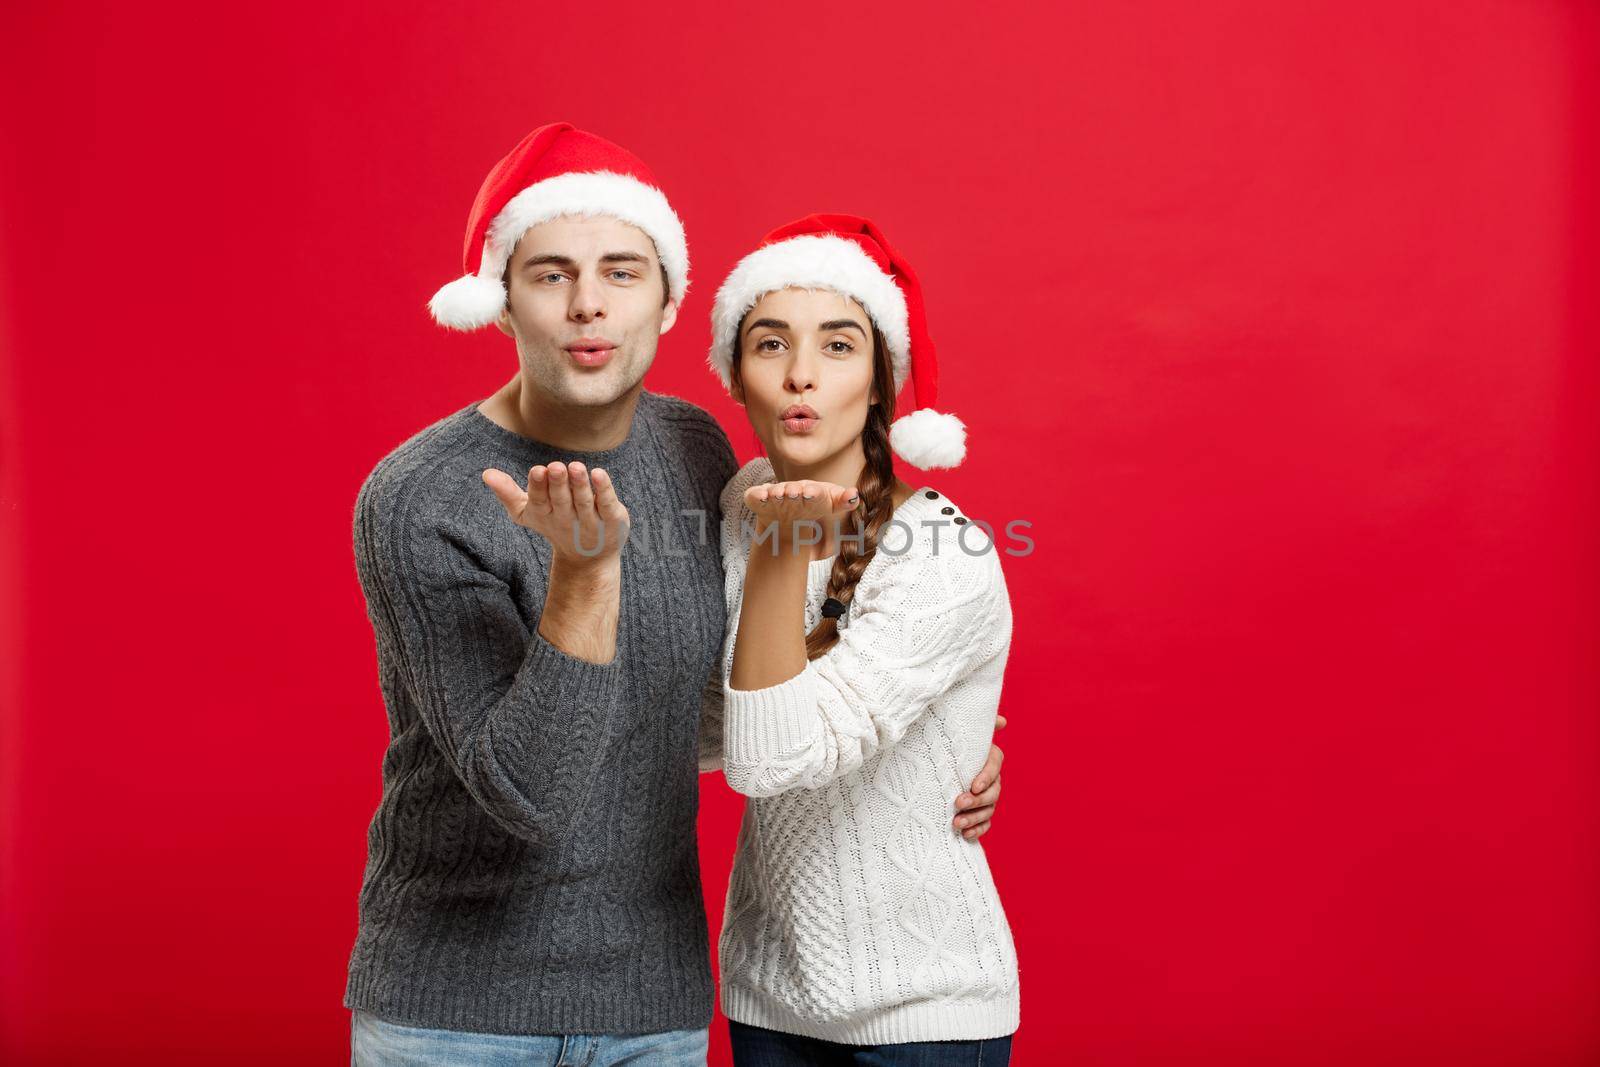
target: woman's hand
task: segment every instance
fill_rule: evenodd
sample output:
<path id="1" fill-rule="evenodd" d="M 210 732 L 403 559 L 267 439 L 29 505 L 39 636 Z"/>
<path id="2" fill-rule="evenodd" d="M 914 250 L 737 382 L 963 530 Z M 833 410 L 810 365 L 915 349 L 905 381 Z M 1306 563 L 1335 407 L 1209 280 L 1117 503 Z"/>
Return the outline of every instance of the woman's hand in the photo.
<path id="1" fill-rule="evenodd" d="M 815 480 L 802 480 L 755 485 L 745 490 L 744 501 L 754 515 L 758 539 L 773 538 L 775 548 L 791 548 L 820 544 L 826 523 L 854 510 L 859 506 L 859 492 L 854 488 Z"/>
<path id="2" fill-rule="evenodd" d="M 595 564 L 618 556 L 630 532 L 630 514 L 618 498 L 608 473 L 598 467 L 590 474 L 581 462 L 555 463 L 530 468 L 526 492 L 508 474 L 493 468 L 484 470 L 482 480 L 493 490 L 513 522 L 542 534 L 551 545 L 555 558 L 570 564 Z"/>

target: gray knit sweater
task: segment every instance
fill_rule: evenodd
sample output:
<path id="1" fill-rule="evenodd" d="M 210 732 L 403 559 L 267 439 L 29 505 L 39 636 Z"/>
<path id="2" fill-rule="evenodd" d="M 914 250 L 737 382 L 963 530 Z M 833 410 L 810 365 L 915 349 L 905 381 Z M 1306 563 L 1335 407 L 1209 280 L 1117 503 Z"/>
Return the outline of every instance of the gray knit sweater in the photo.
<path id="1" fill-rule="evenodd" d="M 368 851 L 344 1004 L 405 1025 L 494 1033 L 636 1033 L 707 1026 L 712 1018 L 712 982 L 696 841 L 698 720 L 701 694 L 725 639 L 725 609 L 719 540 L 720 490 L 738 467 L 726 437 L 710 414 L 680 399 L 642 390 L 630 434 L 622 446 L 602 452 L 565 452 L 502 428 L 470 404 L 407 439 L 379 462 L 359 490 L 354 517 L 355 562 L 376 640 L 378 675 L 392 736 L 382 763 L 383 792 L 367 834 Z M 511 522 L 480 474 L 497 466 L 524 484 L 529 467 L 561 459 L 606 468 L 633 520 L 623 557 L 617 658 L 601 666 L 571 657 L 536 634 L 551 556 L 547 540 Z"/>

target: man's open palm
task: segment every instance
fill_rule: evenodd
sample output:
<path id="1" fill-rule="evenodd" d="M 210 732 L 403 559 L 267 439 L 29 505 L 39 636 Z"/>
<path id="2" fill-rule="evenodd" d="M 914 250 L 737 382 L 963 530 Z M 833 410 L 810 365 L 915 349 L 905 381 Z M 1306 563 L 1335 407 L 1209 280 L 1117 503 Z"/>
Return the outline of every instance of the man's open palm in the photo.
<path id="1" fill-rule="evenodd" d="M 513 521 L 546 537 L 556 555 L 573 560 L 593 562 L 619 554 L 630 529 L 630 515 L 617 496 L 608 473 L 597 467 L 591 474 L 581 462 L 555 463 L 529 468 L 526 491 L 509 475 L 493 467 L 484 471 L 481 478 L 496 495 Z"/>

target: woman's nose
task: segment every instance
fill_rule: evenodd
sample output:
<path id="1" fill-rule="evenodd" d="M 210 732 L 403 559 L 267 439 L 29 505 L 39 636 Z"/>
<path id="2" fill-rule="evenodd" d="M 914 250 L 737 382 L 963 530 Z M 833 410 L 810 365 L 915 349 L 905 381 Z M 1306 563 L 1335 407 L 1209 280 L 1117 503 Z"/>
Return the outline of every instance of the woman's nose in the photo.
<path id="1" fill-rule="evenodd" d="M 802 358 L 798 358 L 791 361 L 785 383 L 786 387 L 792 391 L 799 392 L 816 389 L 816 371 L 811 362 Z"/>

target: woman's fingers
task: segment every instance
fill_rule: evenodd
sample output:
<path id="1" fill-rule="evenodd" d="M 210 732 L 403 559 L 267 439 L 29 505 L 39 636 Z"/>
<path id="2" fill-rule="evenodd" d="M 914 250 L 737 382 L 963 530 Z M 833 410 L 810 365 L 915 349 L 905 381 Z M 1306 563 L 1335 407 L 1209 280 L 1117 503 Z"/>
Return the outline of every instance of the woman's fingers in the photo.
<path id="1" fill-rule="evenodd" d="M 766 483 L 750 487 L 745 493 L 745 502 L 754 509 L 759 504 L 779 505 L 786 502 L 802 504 L 825 500 L 829 511 L 849 511 L 859 503 L 859 493 L 856 487 L 811 480 Z"/>

